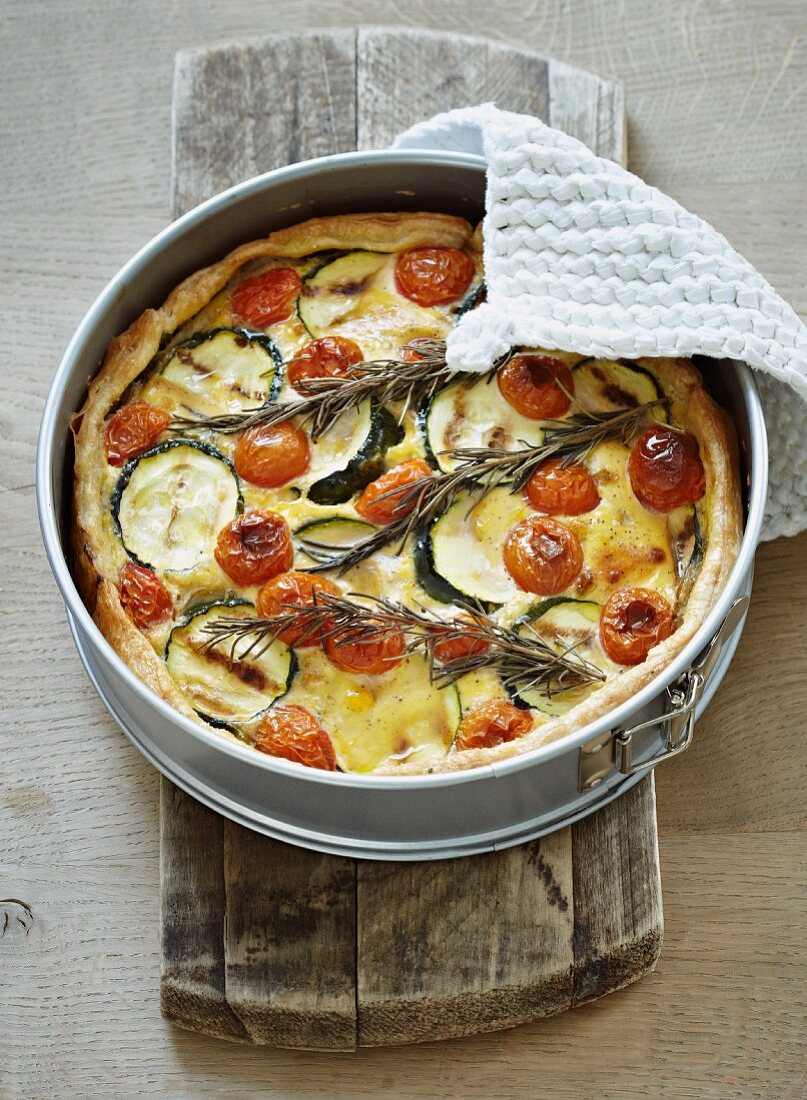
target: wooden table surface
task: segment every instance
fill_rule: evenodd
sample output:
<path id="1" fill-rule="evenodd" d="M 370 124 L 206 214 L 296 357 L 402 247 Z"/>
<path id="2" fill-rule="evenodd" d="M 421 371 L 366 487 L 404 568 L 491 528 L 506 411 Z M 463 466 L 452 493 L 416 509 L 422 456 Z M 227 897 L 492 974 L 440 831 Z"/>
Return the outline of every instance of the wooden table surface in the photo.
<path id="1" fill-rule="evenodd" d="M 59 354 L 90 301 L 119 266 L 167 221 L 171 81 L 175 49 L 282 30 L 367 23 L 428 26 L 500 38 L 622 80 L 627 92 L 631 168 L 713 222 L 760 268 L 803 316 L 807 315 L 807 15 L 802 0 L 678 2 L 551 0 L 543 2 L 328 0 L 257 4 L 244 0 L 72 0 L 4 1 L 0 97 L 7 122 L 0 164 L 2 327 L 0 511 L 0 662 L 5 720 L 0 733 L 0 895 L 29 903 L 34 917 L 14 903 L 0 909 L 0 1096 L 232 1096 L 307 1097 L 746 1096 L 804 1096 L 805 795 L 807 762 L 802 739 L 807 692 L 802 612 L 807 581 L 807 536 L 761 547 L 750 619 L 733 666 L 697 731 L 694 748 L 656 773 L 667 939 L 657 971 L 629 989 L 565 1016 L 475 1039 L 337 1056 L 242 1048 L 174 1030 L 158 1015 L 158 776 L 113 726 L 82 672 L 39 541 L 33 494 L 35 440 L 41 405 Z"/>

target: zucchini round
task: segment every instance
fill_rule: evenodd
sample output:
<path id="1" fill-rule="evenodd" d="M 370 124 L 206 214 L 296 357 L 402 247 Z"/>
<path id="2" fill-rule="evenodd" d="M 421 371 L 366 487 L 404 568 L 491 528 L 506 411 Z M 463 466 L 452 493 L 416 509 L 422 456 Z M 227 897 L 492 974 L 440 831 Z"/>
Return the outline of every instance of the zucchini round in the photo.
<path id="1" fill-rule="evenodd" d="M 129 556 L 138 563 L 165 572 L 185 572 L 211 559 L 218 532 L 242 510 L 243 504 L 238 478 L 232 463 L 214 447 L 202 441 L 175 439 L 159 445 L 128 462 L 124 467 L 112 495 L 111 508 L 114 527 Z"/>
<path id="2" fill-rule="evenodd" d="M 320 267 L 305 279 L 298 301 L 298 315 L 308 332 L 315 338 L 338 335 L 357 341 L 368 360 L 398 356 L 400 346 L 416 336 L 443 337 L 447 329 L 448 317 L 445 312 L 421 307 L 399 294 L 395 282 L 395 254 L 356 250 L 342 255 Z"/>
<path id="3" fill-rule="evenodd" d="M 384 460 L 386 452 L 403 440 L 404 431 L 395 418 L 385 407 L 367 402 L 366 407 L 368 429 L 361 445 L 346 465 L 329 473 L 312 484 L 308 489 L 307 496 L 314 504 L 329 505 L 340 504 L 349 500 L 383 472 L 385 467 Z M 341 461 L 344 461 L 344 448 L 341 452 Z M 322 440 L 332 435 L 330 430 Z"/>
<path id="4" fill-rule="evenodd" d="M 445 472 L 452 472 L 459 463 L 443 452 L 465 448 L 487 448 L 505 450 L 515 450 L 524 445 L 537 446 L 543 442 L 544 432 L 538 421 L 525 417 L 504 399 L 496 382 L 495 375 L 488 374 L 476 381 L 460 381 L 443 388 L 421 411 L 419 421 L 430 463 Z"/>
<path id="5" fill-rule="evenodd" d="M 496 488 L 476 503 L 472 493 L 460 497 L 437 518 L 425 534 L 425 543 L 416 554 L 416 571 L 421 584 L 437 599 L 459 601 L 479 603 L 488 607 L 500 605 L 516 597 L 520 591 L 505 568 L 502 550 L 507 533 L 518 522 L 531 512 L 520 494 L 512 494 L 505 488 Z M 445 596 L 438 596 L 439 583 L 429 589 L 421 577 L 428 572 L 449 586 Z"/>
<path id="6" fill-rule="evenodd" d="M 560 653 L 572 648 L 581 656 L 600 667 L 607 662 L 599 647 L 598 640 L 600 605 L 593 601 L 572 599 L 560 596 L 543 600 L 533 605 L 515 624 L 518 633 L 533 637 L 537 634 Z M 592 685 L 584 685 L 569 690 L 550 693 L 544 689 L 529 688 L 517 689 L 514 693 L 514 701 L 519 705 L 555 717 L 563 716 L 592 691 Z"/>
<path id="7" fill-rule="evenodd" d="M 278 369 L 283 364 L 279 351 L 267 335 L 242 328 L 219 327 L 193 336 L 174 347 L 160 373 L 162 377 L 188 391 L 190 401 L 195 396 L 203 397 L 222 412 L 236 412 L 259 408 L 275 396 L 280 380 Z"/>
<path id="8" fill-rule="evenodd" d="M 254 719 L 289 690 L 297 667 L 294 652 L 280 641 L 275 641 L 261 653 L 260 646 L 253 653 L 244 655 L 254 639 L 247 638 L 238 641 L 232 654 L 229 644 L 207 648 L 210 636 L 201 629 L 209 622 L 223 618 L 245 618 L 254 615 L 254 607 L 246 601 L 232 599 L 196 607 L 171 633 L 165 649 L 165 660 L 171 676 L 202 718 L 229 729 Z"/>
<path id="9" fill-rule="evenodd" d="M 652 374 L 639 366 L 606 359 L 587 358 L 577 363 L 572 372 L 576 400 L 589 412 L 609 412 L 617 409 L 634 407 L 663 398 L 665 394 Z M 655 414 L 661 419 L 665 418 L 663 408 L 659 406 Z"/>

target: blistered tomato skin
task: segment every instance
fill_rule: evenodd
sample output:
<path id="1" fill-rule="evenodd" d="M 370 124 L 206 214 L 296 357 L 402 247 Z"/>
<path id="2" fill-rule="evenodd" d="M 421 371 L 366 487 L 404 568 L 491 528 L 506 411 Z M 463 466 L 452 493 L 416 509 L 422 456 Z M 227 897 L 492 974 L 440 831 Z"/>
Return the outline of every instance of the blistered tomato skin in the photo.
<path id="1" fill-rule="evenodd" d="M 306 472 L 310 463 L 310 449 L 307 435 L 289 420 L 273 425 L 258 424 L 244 432 L 236 446 L 233 458 L 235 469 L 241 478 L 263 488 L 276 488 L 287 484 Z"/>
<path id="2" fill-rule="evenodd" d="M 295 301 L 301 290 L 302 282 L 297 270 L 280 267 L 246 279 L 236 287 L 232 294 L 231 305 L 233 312 L 244 321 L 257 328 L 263 328 L 286 319 L 292 314 Z"/>
<path id="3" fill-rule="evenodd" d="M 275 706 L 260 722 L 257 728 L 255 746 L 257 750 L 272 756 L 289 760 L 313 768 L 334 771 L 338 768 L 333 745 L 329 736 L 310 712 L 304 708 L 296 705 Z"/>
<path id="4" fill-rule="evenodd" d="M 172 600 L 158 576 L 152 570 L 129 561 L 121 569 L 119 580 L 119 594 L 122 607 L 138 628 L 145 629 L 172 618 L 174 613 Z"/>
<path id="5" fill-rule="evenodd" d="M 322 594 L 337 596 L 341 594 L 339 588 L 326 578 L 299 572 L 288 572 L 281 574 L 264 584 L 257 597 L 256 610 L 259 618 L 274 618 L 288 613 L 289 605 L 314 606 Z M 295 623 L 279 633 L 278 637 L 286 645 L 299 648 L 304 648 L 320 646 L 330 625 L 327 620 L 322 624 L 318 618 L 316 629 L 314 621 L 302 614 Z"/>
<path id="6" fill-rule="evenodd" d="M 479 705 L 464 716 L 458 728 L 455 744 L 458 750 L 495 747 L 525 735 L 533 727 L 533 720 L 529 713 L 505 701 L 494 700 Z"/>
<path id="7" fill-rule="evenodd" d="M 673 610 L 668 601 L 658 593 L 649 589 L 632 586 L 615 590 L 606 601 L 600 614 L 600 640 L 606 655 L 615 663 L 630 666 L 642 663 L 646 658 L 651 648 L 668 637 L 673 631 Z"/>
<path id="8" fill-rule="evenodd" d="M 316 339 L 308 342 L 288 365 L 287 376 L 289 383 L 299 390 L 304 390 L 306 381 L 313 379 L 344 376 L 352 367 L 363 361 L 364 357 L 362 350 L 354 341 L 344 337 L 335 336 Z"/>
<path id="9" fill-rule="evenodd" d="M 693 504 L 702 497 L 705 491 L 705 475 L 697 441 L 690 433 L 655 424 L 643 433 L 635 443 L 628 460 L 628 474 L 634 494 L 645 508 L 664 513 L 686 504 Z"/>
<path id="10" fill-rule="evenodd" d="M 171 420 L 170 414 L 146 402 L 134 402 L 125 405 L 114 414 L 106 424 L 104 435 L 105 454 L 109 464 L 115 467 L 121 466 L 130 459 L 136 457 L 151 448 L 169 425 Z"/>
<path id="11" fill-rule="evenodd" d="M 531 475 L 524 489 L 525 495 L 532 507 L 546 515 L 578 515 L 590 512 L 600 504 L 600 496 L 593 478 L 585 466 L 578 464 L 563 467 L 560 461 L 552 459 L 544 463 Z"/>
<path id="12" fill-rule="evenodd" d="M 402 295 L 422 306 L 429 307 L 448 303 L 461 297 L 469 287 L 476 270 L 473 260 L 465 253 L 457 249 L 441 247 L 415 247 L 403 251 L 398 257 L 395 271 L 396 285 Z"/>
<path id="13" fill-rule="evenodd" d="M 490 649 L 490 644 L 480 638 L 465 634 L 447 638 L 441 641 L 436 641 L 433 646 L 433 652 L 435 659 L 442 663 L 450 662 L 485 653 Z M 436 628 L 435 634 L 439 637 L 441 628 Z M 470 624 L 474 620 L 468 619 Z"/>
<path id="14" fill-rule="evenodd" d="M 497 381 L 501 394 L 510 405 L 523 415 L 531 419 L 558 418 L 567 413 L 571 405 L 570 395 L 574 395 L 574 383 L 570 369 L 561 360 L 548 356 L 527 353 L 516 356 L 498 370 Z"/>
<path id="15" fill-rule="evenodd" d="M 422 479 L 433 476 L 433 472 L 423 459 L 408 459 L 387 471 L 377 479 L 366 486 L 356 503 L 356 512 L 366 520 L 380 526 L 384 526 L 409 514 L 415 506 L 416 500 L 405 501 L 405 495 L 408 489 Z"/>
<path id="16" fill-rule="evenodd" d="M 580 573 L 583 562 L 582 548 L 576 535 L 568 527 L 549 517 L 533 514 L 514 526 L 506 536 L 503 552 L 505 567 L 519 587 L 526 591 L 545 596 L 556 595 L 567 590 Z"/>
<path id="17" fill-rule="evenodd" d="M 291 568 L 293 561 L 293 549 L 290 528 L 285 519 L 277 513 L 266 510 L 255 510 L 238 517 L 220 531 L 214 553 L 217 562 L 227 575 L 239 585 L 248 586 L 263 583 Z"/>
<path id="18" fill-rule="evenodd" d="M 392 631 L 372 640 L 340 643 L 339 635 L 332 635 L 325 642 L 325 651 L 330 661 L 343 671 L 368 674 L 382 674 L 400 663 L 404 656 L 406 645 L 404 635 L 397 631 Z"/>

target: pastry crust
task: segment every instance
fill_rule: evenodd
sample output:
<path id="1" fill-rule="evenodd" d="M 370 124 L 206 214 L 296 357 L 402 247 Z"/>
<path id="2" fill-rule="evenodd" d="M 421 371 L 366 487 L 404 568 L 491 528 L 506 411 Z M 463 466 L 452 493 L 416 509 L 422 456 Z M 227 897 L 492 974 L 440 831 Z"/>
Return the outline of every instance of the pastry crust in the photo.
<path id="1" fill-rule="evenodd" d="M 212 728 L 190 707 L 154 648 L 123 610 L 115 583 L 124 551 L 110 538 L 102 488 L 105 465 L 100 444 L 106 419 L 131 384 L 145 371 L 165 340 L 203 309 L 246 265 L 269 258 L 299 258 L 328 249 L 367 249 L 385 253 L 426 244 L 473 249 L 476 241 L 471 226 L 461 218 L 425 213 L 380 213 L 314 219 L 241 246 L 219 262 L 191 275 L 173 291 L 161 309 L 148 309 L 121 335 L 111 342 L 99 374 L 89 383 L 87 401 L 72 422 L 76 448 L 73 535 L 74 568 L 79 589 L 101 632 L 137 676 L 178 711 L 208 729 Z M 423 764 L 407 764 L 377 769 L 377 773 L 416 774 L 453 771 L 483 765 L 524 753 L 570 733 L 625 701 L 660 674 L 693 636 L 723 586 L 737 554 L 743 532 L 734 426 L 705 390 L 699 371 L 685 360 L 639 360 L 651 366 L 676 410 L 675 422 L 697 437 L 706 474 L 707 492 L 704 512 L 708 522 L 705 555 L 675 633 L 652 649 L 646 661 L 609 680 L 564 717 L 551 720 L 520 739 L 491 749 L 469 750 Z"/>

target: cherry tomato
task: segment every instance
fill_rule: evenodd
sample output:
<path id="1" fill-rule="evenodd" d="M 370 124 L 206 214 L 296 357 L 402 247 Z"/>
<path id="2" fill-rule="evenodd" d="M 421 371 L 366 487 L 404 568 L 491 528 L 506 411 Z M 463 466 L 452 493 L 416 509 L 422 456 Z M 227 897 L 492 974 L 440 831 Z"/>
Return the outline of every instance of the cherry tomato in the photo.
<path id="1" fill-rule="evenodd" d="M 609 658 L 616 663 L 624 665 L 636 665 L 645 660 L 650 649 L 670 635 L 673 628 L 673 610 L 668 601 L 655 591 L 639 587 L 625 587 L 613 591 L 603 606 L 600 617 L 600 638 L 603 649 Z"/>
<path id="2" fill-rule="evenodd" d="M 302 764 L 309 767 L 332 771 L 337 767 L 335 752 L 330 737 L 310 712 L 304 708 L 296 705 L 275 706 L 261 720 L 257 727 L 255 748 L 263 753 Z"/>
<path id="3" fill-rule="evenodd" d="M 316 339 L 307 343 L 289 363 L 287 374 L 290 384 L 298 389 L 303 388 L 307 379 L 344 376 L 351 367 L 363 361 L 364 355 L 358 344 L 347 338 L 336 336 Z"/>
<path id="4" fill-rule="evenodd" d="M 294 303 L 302 288 L 302 281 L 297 271 L 291 268 L 278 267 L 244 280 L 233 291 L 231 301 L 232 311 L 249 324 L 257 328 L 263 328 L 284 320 L 289 317 L 293 309 Z"/>
<path id="5" fill-rule="evenodd" d="M 432 339 L 428 337 L 421 337 L 412 339 L 400 349 L 401 360 L 404 362 L 415 362 L 424 359 L 424 352 L 418 349 L 417 344 Z"/>
<path id="6" fill-rule="evenodd" d="M 549 356 L 534 354 L 522 354 L 516 356 L 498 370 L 497 380 L 500 391 L 507 402 L 523 415 L 531 419 L 557 418 L 562 416 L 569 410 L 571 403 L 569 395 L 574 393 L 574 384 L 571 371 L 562 361 Z"/>
<path id="7" fill-rule="evenodd" d="M 260 584 L 290 569 L 293 561 L 293 550 L 290 530 L 287 522 L 282 516 L 272 511 L 256 509 L 238 517 L 220 531 L 214 553 L 217 563 L 237 584 L 246 586 Z"/>
<path id="8" fill-rule="evenodd" d="M 414 458 L 396 465 L 365 487 L 356 504 L 356 510 L 362 517 L 375 524 L 382 526 L 402 518 L 411 512 L 416 505 L 416 498 L 410 495 L 409 500 L 404 499 L 408 489 L 423 478 L 432 477 L 432 470 L 422 459 Z"/>
<path id="9" fill-rule="evenodd" d="M 264 584 L 258 594 L 256 605 L 257 615 L 262 618 L 273 618 L 287 613 L 287 604 L 314 606 L 318 597 L 325 593 L 336 596 L 340 595 L 340 589 L 328 579 L 301 572 L 289 572 L 281 574 Z M 322 633 L 330 627 L 327 621 L 313 630 L 313 620 L 301 615 L 298 622 L 281 632 L 278 636 L 286 645 L 301 648 L 320 646 L 323 641 Z"/>
<path id="10" fill-rule="evenodd" d="M 284 485 L 303 474 L 308 468 L 310 461 L 309 441 L 305 432 L 298 428 L 289 420 L 273 425 L 258 424 L 244 432 L 235 448 L 233 459 L 236 470 L 240 477 L 263 488 L 274 488 Z"/>
<path id="11" fill-rule="evenodd" d="M 685 504 L 693 504 L 705 493 L 705 475 L 697 441 L 690 433 L 655 424 L 641 435 L 632 449 L 628 463 L 628 472 L 632 488 L 637 498 L 645 508 L 665 513 Z"/>
<path id="12" fill-rule="evenodd" d="M 463 717 L 458 728 L 455 744 L 458 750 L 493 747 L 520 737 L 529 732 L 533 725 L 533 720 L 529 713 L 509 703 L 499 700 L 492 700 L 476 707 Z"/>
<path id="13" fill-rule="evenodd" d="M 141 630 L 173 617 L 174 610 L 171 598 L 157 575 L 152 570 L 129 561 L 121 569 L 119 580 L 119 596 L 123 609 Z"/>
<path id="14" fill-rule="evenodd" d="M 141 454 L 154 445 L 159 437 L 167 428 L 171 420 L 170 414 L 146 402 L 135 402 L 122 406 L 106 424 L 104 435 L 105 454 L 109 464 L 116 467 L 123 465 L 128 460 Z"/>
<path id="15" fill-rule="evenodd" d="M 601 501 L 594 479 L 583 464 L 575 464 L 563 467 L 560 459 L 551 459 L 539 466 L 526 483 L 525 494 L 531 505 L 538 511 L 548 515 L 579 515 L 593 510 Z"/>
<path id="16" fill-rule="evenodd" d="M 398 665 L 403 658 L 405 650 L 405 639 L 403 633 L 393 630 L 371 640 L 340 643 L 340 634 L 331 635 L 326 641 L 324 649 L 331 662 L 344 671 L 369 674 L 380 674 Z"/>
<path id="17" fill-rule="evenodd" d="M 476 269 L 473 260 L 465 253 L 457 249 L 440 247 L 414 247 L 399 253 L 395 268 L 396 285 L 401 294 L 422 306 L 429 307 L 454 301 L 466 291 L 474 276 Z"/>
<path id="18" fill-rule="evenodd" d="M 480 638 L 465 634 L 435 642 L 433 648 L 434 658 L 443 663 L 458 660 L 465 657 L 478 655 L 486 652 L 490 647 L 489 643 Z M 475 620 L 470 616 L 464 615 L 458 619 L 473 625 Z M 448 631 L 449 628 L 436 627 L 434 632 L 437 636 Z"/>
<path id="19" fill-rule="evenodd" d="M 503 554 L 505 567 L 521 589 L 541 595 L 555 595 L 566 590 L 580 573 L 583 562 L 582 548 L 576 535 L 567 527 L 554 519 L 534 514 L 512 527 L 505 540 Z"/>

